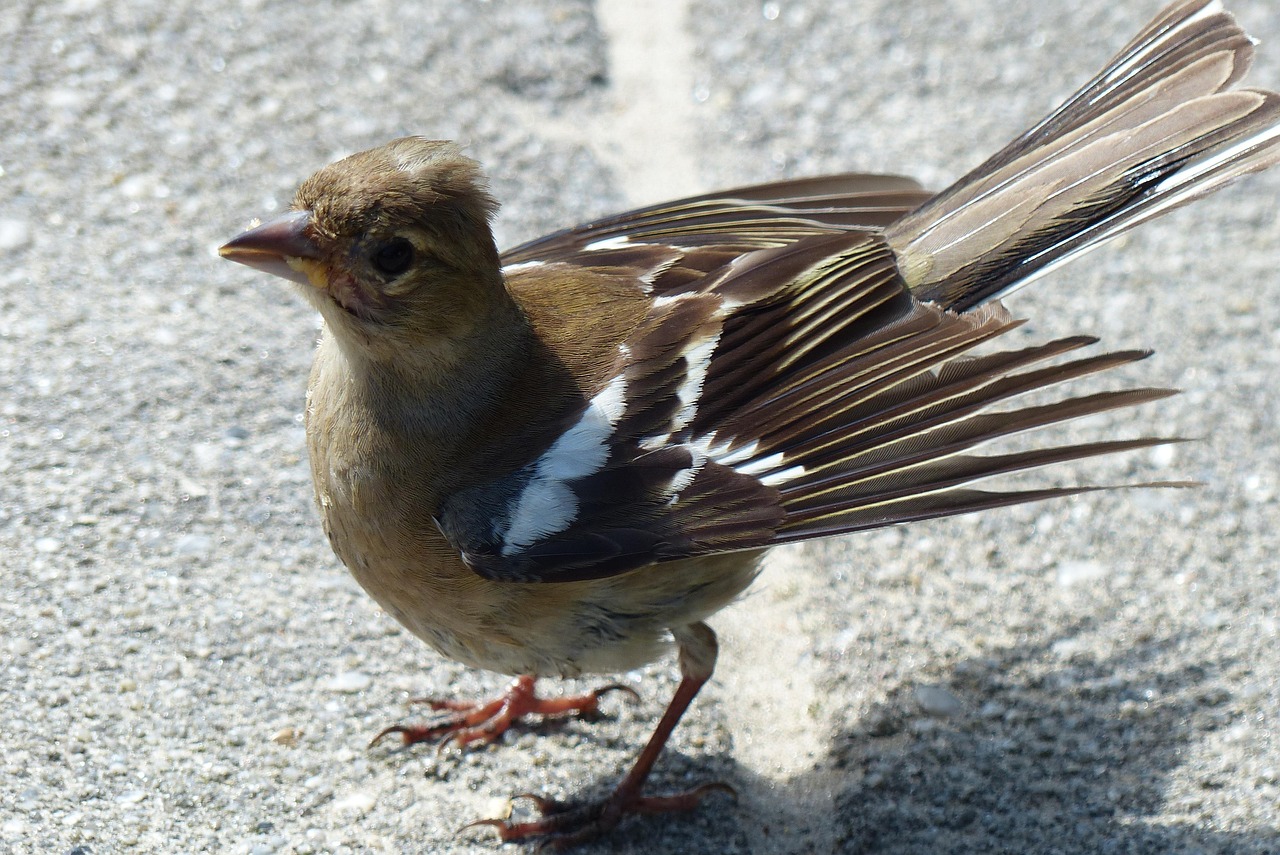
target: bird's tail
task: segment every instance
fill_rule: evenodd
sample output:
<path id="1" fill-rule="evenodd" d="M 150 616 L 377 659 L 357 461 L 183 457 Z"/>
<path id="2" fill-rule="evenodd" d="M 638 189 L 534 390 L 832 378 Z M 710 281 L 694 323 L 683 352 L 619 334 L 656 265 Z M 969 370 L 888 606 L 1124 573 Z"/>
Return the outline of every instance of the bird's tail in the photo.
<path id="1" fill-rule="evenodd" d="M 1052 114 L 919 209 L 894 223 L 885 233 L 908 283 L 919 298 L 956 310 L 968 309 L 1013 289 L 1134 226 L 1216 190 L 1236 178 L 1280 162 L 1280 94 L 1256 89 L 1232 89 L 1251 65 L 1254 42 L 1216 0 L 1182 0 L 1168 7 L 1114 58 L 1104 70 Z"/>

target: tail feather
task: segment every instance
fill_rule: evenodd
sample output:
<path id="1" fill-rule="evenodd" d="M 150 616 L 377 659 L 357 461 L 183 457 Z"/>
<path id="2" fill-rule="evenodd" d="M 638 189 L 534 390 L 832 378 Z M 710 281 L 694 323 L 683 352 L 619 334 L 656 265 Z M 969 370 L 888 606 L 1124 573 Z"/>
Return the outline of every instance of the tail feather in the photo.
<path id="1" fill-rule="evenodd" d="M 1215 0 L 1192 0 L 1174 5 L 1154 21 L 1095 78 L 1047 118 L 922 207 L 893 224 L 886 232 L 906 280 L 919 298 L 962 311 L 1014 289 L 1128 229 L 1215 190 L 1234 179 L 1280 162 L 1280 95 L 1260 90 L 1229 90 L 1247 72 L 1253 56 L 1253 42 Z"/>

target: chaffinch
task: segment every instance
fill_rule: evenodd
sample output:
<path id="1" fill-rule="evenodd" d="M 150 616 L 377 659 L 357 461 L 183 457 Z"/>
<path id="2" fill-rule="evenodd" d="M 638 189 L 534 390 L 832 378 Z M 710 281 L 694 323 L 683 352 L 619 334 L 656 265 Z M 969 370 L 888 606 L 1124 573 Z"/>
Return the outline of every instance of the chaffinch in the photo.
<path id="1" fill-rule="evenodd" d="M 1280 99 L 1272 92 L 1232 89 L 1250 65 L 1254 44 L 1216 2 L 1191 0 L 1170 5 L 1095 78 L 1054 113 L 939 195 L 903 178 L 852 174 L 767 184 L 657 205 L 562 231 L 499 255 L 488 224 L 497 207 L 477 164 L 448 142 L 407 137 L 331 164 L 303 183 L 289 212 L 230 241 L 222 255 L 295 281 L 326 322 L 310 378 L 305 418 L 316 496 L 332 547 L 367 592 L 408 629 L 444 655 L 476 667 L 518 676 L 507 693 L 491 703 L 436 702 L 445 717 L 425 725 L 390 728 L 408 742 L 443 738 L 459 745 L 495 740 L 519 715 L 592 712 L 605 689 L 581 697 L 541 698 L 534 691 L 535 676 L 620 672 L 649 662 L 675 643 L 682 680 L 652 738 L 613 794 L 601 803 L 573 807 L 535 798 L 541 816 L 528 821 L 488 820 L 506 840 L 539 838 L 563 848 L 610 829 L 627 813 L 691 809 L 719 783 L 670 796 L 643 796 L 641 787 L 670 733 L 715 666 L 717 639 L 704 621 L 750 585 L 769 546 L 1062 495 L 1090 487 L 997 491 L 970 486 L 985 477 L 1161 442 L 1149 437 L 976 455 L 981 442 L 1170 394 L 1160 389 L 1124 389 L 990 411 L 992 405 L 1145 357 L 1140 350 L 1078 356 L 1095 338 L 1079 336 L 1012 350 L 970 352 L 1018 325 L 994 299 L 1113 236 L 1280 158 Z"/>

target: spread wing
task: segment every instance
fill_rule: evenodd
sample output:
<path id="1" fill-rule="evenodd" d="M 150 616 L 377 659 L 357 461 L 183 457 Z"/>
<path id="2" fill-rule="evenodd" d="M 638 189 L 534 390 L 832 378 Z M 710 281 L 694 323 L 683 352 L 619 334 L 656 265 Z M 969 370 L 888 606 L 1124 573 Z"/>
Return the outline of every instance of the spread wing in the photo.
<path id="1" fill-rule="evenodd" d="M 649 206 L 560 231 L 508 250 L 503 256 L 504 265 L 567 263 L 635 268 L 638 275 L 666 272 L 672 266 L 671 249 L 678 248 L 698 257 L 688 260 L 688 268 L 701 274 L 747 251 L 781 246 L 815 235 L 883 229 L 923 204 L 932 196 L 913 180 L 893 175 L 843 174 L 749 186 Z M 683 276 L 669 276 L 661 283 L 650 282 L 658 292 L 684 283 Z"/>
<path id="2" fill-rule="evenodd" d="M 983 455 L 973 449 L 989 440 L 1170 394 L 1162 389 L 1134 389 L 1063 398 L 1051 404 L 1009 406 L 1017 396 L 1140 359 L 1144 351 L 1068 357 L 1095 340 L 1078 336 L 1024 349 L 971 353 L 1018 324 L 996 303 L 960 315 L 916 300 L 901 281 L 891 249 L 874 233 L 835 230 L 740 253 L 715 270 L 664 289 L 641 322 L 617 345 L 614 361 L 557 438 L 515 473 L 455 494 L 444 503 L 436 522 L 476 572 L 493 580 L 568 581 L 613 575 L 656 562 L 710 553 L 748 549 L 1079 492 L 1080 486 L 1006 492 L 977 489 L 974 481 L 1061 461 L 1152 445 L 1162 440 L 1145 438 Z M 593 260 L 590 236 L 574 258 L 580 265 Z M 631 232 L 626 243 L 687 253 L 668 244 L 640 244 Z"/>

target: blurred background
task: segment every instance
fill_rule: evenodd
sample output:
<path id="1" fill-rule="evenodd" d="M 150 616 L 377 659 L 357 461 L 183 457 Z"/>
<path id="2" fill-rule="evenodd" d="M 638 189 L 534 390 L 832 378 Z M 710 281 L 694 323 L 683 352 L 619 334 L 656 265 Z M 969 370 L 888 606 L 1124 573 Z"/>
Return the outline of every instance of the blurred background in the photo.
<path id="1" fill-rule="evenodd" d="M 0 851 L 91 855 L 113 852 L 495 852 L 500 844 L 462 824 L 501 812 L 509 793 L 603 794 L 632 760 L 675 686 L 670 661 L 624 676 L 644 702 L 609 701 L 604 721 L 528 728 L 467 756 L 365 744 L 381 728 L 414 715 L 408 697 L 492 692 L 504 680 L 439 660 L 363 596 L 330 552 L 313 510 L 302 432 L 303 393 L 318 319 L 283 283 L 216 259 L 216 247 L 252 222 L 285 209 L 298 182 L 331 159 L 410 133 L 462 140 L 486 166 L 503 209 L 496 229 L 502 246 L 627 207 L 738 184 L 835 171 L 902 172 L 938 189 L 986 157 L 1080 86 L 1160 8 L 1158 0 L 1017 4 L 987 0 L 678 0 L 378 2 L 8 0 L 0 10 Z M 741 793 L 683 817 L 635 820 L 586 852 L 919 853 L 1259 853 L 1280 851 L 1280 558 L 1280 170 L 1246 181 L 1073 264 L 1008 301 L 1030 338 L 1092 332 L 1114 347 L 1153 347 L 1158 355 L 1128 373 L 1133 382 L 1182 388 L 1184 395 L 1102 422 L 1106 430 L 1194 437 L 1198 442 L 1074 468 L 1061 481 L 1202 480 L 1199 490 L 1119 491 L 780 550 L 754 592 L 711 622 L 722 635 L 721 667 L 657 765 L 655 791 L 724 779 Z M 1280 89 L 1280 21 L 1270 0 L 1228 3 L 1261 44 L 1252 84 Z"/>

